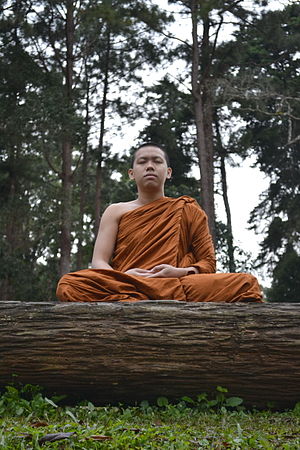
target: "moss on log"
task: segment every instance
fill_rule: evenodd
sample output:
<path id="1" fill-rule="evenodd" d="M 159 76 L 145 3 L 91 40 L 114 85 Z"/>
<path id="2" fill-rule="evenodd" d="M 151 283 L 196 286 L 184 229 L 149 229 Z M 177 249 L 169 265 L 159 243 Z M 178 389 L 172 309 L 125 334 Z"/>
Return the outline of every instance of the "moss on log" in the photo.
<path id="1" fill-rule="evenodd" d="M 175 400 L 184 395 L 194 396 L 202 392 L 214 392 L 217 385 L 228 388 L 230 395 L 240 395 L 247 404 L 261 408 L 274 401 L 278 408 L 292 407 L 300 398 L 300 306 L 296 304 L 231 304 L 189 303 L 173 301 L 146 301 L 135 303 L 58 303 L 0 302 L 0 387 L 14 381 L 41 385 L 50 393 L 66 394 L 70 400 L 84 398 L 98 404 L 152 400 L 162 395 Z"/>

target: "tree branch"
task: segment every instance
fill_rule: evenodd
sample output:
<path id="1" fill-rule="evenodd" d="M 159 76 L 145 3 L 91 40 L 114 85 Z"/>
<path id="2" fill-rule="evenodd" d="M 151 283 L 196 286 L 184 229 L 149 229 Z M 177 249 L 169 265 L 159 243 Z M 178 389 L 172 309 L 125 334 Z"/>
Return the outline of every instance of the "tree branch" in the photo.
<path id="1" fill-rule="evenodd" d="M 42 151 L 46 161 L 48 164 L 51 170 L 55 173 L 61 178 L 61 173 L 53 164 L 49 157 L 48 151 L 47 151 L 45 147 L 44 141 L 43 139 L 41 140 L 42 146 Z"/>
<path id="2" fill-rule="evenodd" d="M 238 109 L 245 111 L 258 112 L 264 114 L 268 116 L 275 117 L 279 117 L 283 116 L 285 117 L 289 117 L 297 121 L 300 121 L 300 117 L 297 117 L 289 113 L 281 112 L 271 113 L 263 110 L 259 108 L 247 108 L 239 107 Z"/>
<path id="3" fill-rule="evenodd" d="M 299 141 L 300 141 L 300 135 L 297 136 L 297 137 L 290 141 L 286 144 L 285 143 L 284 148 L 294 144 L 295 143 Z"/>

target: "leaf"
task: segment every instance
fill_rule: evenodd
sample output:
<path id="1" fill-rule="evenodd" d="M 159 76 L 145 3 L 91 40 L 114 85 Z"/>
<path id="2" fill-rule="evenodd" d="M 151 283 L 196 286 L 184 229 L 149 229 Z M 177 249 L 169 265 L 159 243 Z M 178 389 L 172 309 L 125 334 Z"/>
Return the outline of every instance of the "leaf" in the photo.
<path id="1" fill-rule="evenodd" d="M 77 419 L 71 411 L 67 409 L 65 412 L 65 413 L 71 417 L 77 424 L 78 422 L 78 420 Z"/>
<path id="2" fill-rule="evenodd" d="M 170 403 L 169 402 L 167 398 L 165 397 L 159 397 L 157 400 L 157 405 L 161 407 L 166 406 Z"/>
<path id="3" fill-rule="evenodd" d="M 206 400 L 207 400 L 207 393 L 202 393 L 198 395 L 197 396 L 197 401 L 200 402 Z"/>
<path id="4" fill-rule="evenodd" d="M 143 409 L 148 408 L 149 406 L 149 402 L 145 400 L 144 400 L 140 403 L 140 407 Z"/>
<path id="5" fill-rule="evenodd" d="M 112 437 L 104 435 L 92 435 L 88 438 L 91 439 L 100 441 L 107 440 L 111 440 L 112 438 Z"/>
<path id="6" fill-rule="evenodd" d="M 241 405 L 243 403 L 243 399 L 239 397 L 231 397 L 225 400 L 227 401 L 225 402 L 226 406 L 235 407 Z"/>
<path id="7" fill-rule="evenodd" d="M 16 438 L 20 439 L 31 440 L 33 435 L 29 433 L 24 433 L 21 435 L 16 436 Z"/>
<path id="8" fill-rule="evenodd" d="M 24 411 L 24 408 L 22 407 L 18 407 L 16 410 L 16 414 L 17 416 L 21 416 Z"/>
<path id="9" fill-rule="evenodd" d="M 227 393 L 228 391 L 228 389 L 220 386 L 217 386 L 216 390 L 223 393 Z"/>
<path id="10" fill-rule="evenodd" d="M 30 424 L 31 427 L 36 428 L 49 426 L 49 424 L 47 422 L 43 421 L 36 421 L 38 422 L 34 422 Z"/>
<path id="11" fill-rule="evenodd" d="M 211 399 L 213 400 L 208 400 L 207 403 L 208 406 L 211 407 L 215 406 L 220 402 L 216 399 Z"/>
<path id="12" fill-rule="evenodd" d="M 131 431 L 137 434 L 143 431 L 141 428 L 128 428 L 124 427 L 126 428 L 120 428 L 119 431 Z"/>
<path id="13" fill-rule="evenodd" d="M 192 398 L 187 396 L 184 396 L 180 399 L 186 402 L 187 403 L 194 404 L 195 402 Z"/>
<path id="14" fill-rule="evenodd" d="M 55 433 L 47 434 L 41 437 L 38 442 L 41 444 L 47 442 L 54 442 L 56 441 L 70 438 L 73 435 L 77 433 L 73 432 L 69 432 L 67 433 Z"/>
<path id="15" fill-rule="evenodd" d="M 88 410 L 90 411 L 94 411 L 95 409 L 95 407 L 93 403 L 92 402 L 88 402 L 87 407 Z"/>
<path id="16" fill-rule="evenodd" d="M 52 400 L 47 398 L 46 396 L 45 398 L 45 402 L 49 403 L 51 405 L 56 408 L 58 407 Z"/>
<path id="17" fill-rule="evenodd" d="M 297 402 L 295 406 L 293 411 L 298 414 L 299 412 L 300 414 L 300 402 Z"/>

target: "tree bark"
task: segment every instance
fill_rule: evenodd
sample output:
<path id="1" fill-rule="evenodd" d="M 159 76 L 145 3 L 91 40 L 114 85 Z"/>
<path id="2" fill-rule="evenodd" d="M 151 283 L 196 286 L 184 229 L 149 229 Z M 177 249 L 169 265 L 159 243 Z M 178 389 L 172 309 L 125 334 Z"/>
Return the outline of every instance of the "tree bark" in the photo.
<path id="1" fill-rule="evenodd" d="M 228 196 L 227 181 L 226 169 L 225 164 L 225 158 L 224 154 L 220 154 L 220 169 L 221 173 L 222 193 L 225 210 L 226 214 L 227 222 L 227 230 L 226 237 L 228 253 L 228 266 L 229 272 L 233 273 L 236 272 L 236 267 L 234 255 L 233 235 L 232 231 L 232 227 L 231 214 Z"/>
<path id="2" fill-rule="evenodd" d="M 0 387 L 12 381 L 42 385 L 49 394 L 66 394 L 69 402 L 83 398 L 98 404 L 152 400 L 162 395 L 174 401 L 184 395 L 195 396 L 203 392 L 214 393 L 217 385 L 228 388 L 230 396 L 241 396 L 247 406 L 266 407 L 268 402 L 274 402 L 278 408 L 292 407 L 300 398 L 300 310 L 297 304 L 227 304 L 191 303 L 172 301 L 145 301 L 136 303 L 46 303 L 0 302 L 0 358 Z"/>
<path id="3" fill-rule="evenodd" d="M 227 175 L 226 171 L 225 160 L 226 152 L 223 146 L 220 132 L 219 128 L 219 124 L 217 114 L 215 120 L 217 142 L 217 146 L 220 159 L 221 184 L 222 186 L 222 194 L 225 210 L 227 221 L 227 228 L 226 239 L 227 243 L 228 253 L 229 272 L 236 273 L 236 267 L 234 255 L 234 250 L 233 237 L 232 226 L 231 213 L 228 195 Z"/>
<path id="4" fill-rule="evenodd" d="M 105 124 L 107 104 L 107 99 L 109 84 L 109 68 L 111 45 L 111 38 L 110 31 L 108 28 L 107 33 L 106 51 L 105 60 L 104 79 L 103 92 L 101 108 L 101 115 L 100 128 L 98 150 L 98 157 L 96 173 L 96 181 L 95 204 L 95 213 L 94 232 L 95 238 L 97 237 L 100 221 L 101 204 L 102 190 L 102 175 L 103 149 L 105 129 Z"/>
<path id="5" fill-rule="evenodd" d="M 88 75 L 88 71 L 86 61 L 85 62 L 85 68 L 86 90 L 85 113 L 85 130 L 83 148 L 82 152 L 81 175 L 80 192 L 79 215 L 79 220 L 77 237 L 78 237 L 76 260 L 76 270 L 84 269 L 83 260 L 83 252 L 84 220 L 84 216 L 86 207 L 87 191 L 87 173 L 88 163 L 87 158 L 90 121 L 90 83 Z"/>
<path id="6" fill-rule="evenodd" d="M 211 105 L 211 96 L 209 90 L 209 77 L 210 73 L 209 68 L 210 63 L 207 59 L 207 54 L 210 43 L 208 33 L 208 22 L 203 25 L 203 36 L 201 48 L 201 61 L 200 58 L 200 51 L 198 41 L 198 2 L 194 0 L 191 3 L 192 33 L 192 93 L 194 106 L 197 141 L 197 147 L 201 180 L 201 204 L 208 217 L 209 228 L 215 244 L 215 219 L 214 196 L 214 177 L 213 154 L 213 141 Z M 207 60 L 207 65 L 203 71 L 201 68 Z"/>
<path id="7" fill-rule="evenodd" d="M 72 215 L 71 211 L 72 207 L 72 192 L 73 188 L 72 171 L 72 141 L 69 123 L 63 124 L 64 132 L 62 143 L 62 215 L 61 240 L 60 277 L 71 270 L 71 227 Z M 67 0 L 66 23 L 66 67 L 65 72 L 66 94 L 66 102 L 68 114 L 72 105 L 73 76 L 74 54 L 73 56 L 74 38 L 74 8 L 73 1 Z"/>

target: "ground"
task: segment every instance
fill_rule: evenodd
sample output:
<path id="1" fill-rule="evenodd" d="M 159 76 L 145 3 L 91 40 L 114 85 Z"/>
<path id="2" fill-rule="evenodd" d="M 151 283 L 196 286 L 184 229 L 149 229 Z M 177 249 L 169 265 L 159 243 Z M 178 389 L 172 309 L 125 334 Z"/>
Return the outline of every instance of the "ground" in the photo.
<path id="1" fill-rule="evenodd" d="M 193 449 L 273 449 L 300 450 L 300 404 L 296 404 L 294 409 L 289 411 L 249 411 L 244 408 L 241 399 L 230 397 L 221 387 L 214 399 L 208 399 L 205 394 L 200 394 L 195 400 L 185 397 L 176 404 L 170 404 L 166 398 L 158 398 L 156 404 L 151 405 L 146 401 L 138 405 L 129 407 L 122 405 L 97 407 L 90 402 L 72 407 L 66 406 L 58 406 L 60 399 L 48 399 L 36 390 L 29 400 L 28 394 L 10 386 L 0 399 L 0 449 L 10 450 L 27 449 L 81 449 L 174 449 L 178 450 Z"/>

